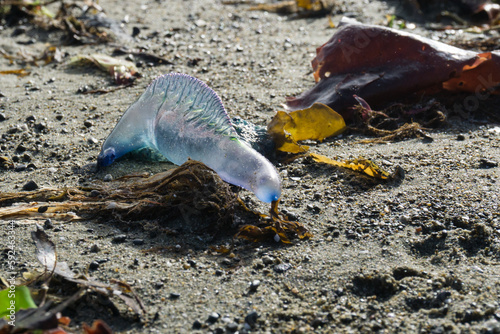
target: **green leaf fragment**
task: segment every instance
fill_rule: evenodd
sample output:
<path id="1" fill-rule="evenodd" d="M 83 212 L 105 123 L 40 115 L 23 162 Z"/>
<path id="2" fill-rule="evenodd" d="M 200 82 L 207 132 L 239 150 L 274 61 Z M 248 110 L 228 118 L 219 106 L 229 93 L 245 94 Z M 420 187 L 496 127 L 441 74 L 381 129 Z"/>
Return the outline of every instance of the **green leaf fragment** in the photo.
<path id="1" fill-rule="evenodd" d="M 21 309 L 37 308 L 37 306 L 34 302 L 31 296 L 29 289 L 25 286 L 17 286 L 0 291 L 0 317 L 7 317 Z"/>

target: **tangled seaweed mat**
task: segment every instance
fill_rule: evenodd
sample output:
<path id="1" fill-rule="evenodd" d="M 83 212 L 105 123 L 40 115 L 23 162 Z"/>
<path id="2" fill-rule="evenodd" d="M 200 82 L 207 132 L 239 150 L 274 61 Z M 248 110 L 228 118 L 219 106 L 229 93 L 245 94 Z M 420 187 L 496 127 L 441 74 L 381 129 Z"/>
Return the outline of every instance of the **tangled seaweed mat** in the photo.
<path id="1" fill-rule="evenodd" d="M 235 236 L 254 241 L 263 241 L 278 234 L 281 241 L 287 243 L 294 234 L 301 238 L 312 236 L 302 224 L 289 221 L 277 212 L 277 202 L 273 203 L 269 216 L 259 214 L 247 209 L 230 187 L 212 170 L 200 162 L 189 160 L 181 166 L 149 177 L 138 175 L 126 176 L 107 183 L 94 185 L 85 188 L 69 189 L 55 189 L 51 188 L 28 192 L 10 193 L 0 193 L 0 219 L 45 218 L 68 220 L 89 219 L 103 217 L 109 217 L 124 220 L 171 219 L 173 215 L 181 216 L 186 223 L 193 217 L 202 221 L 196 223 L 200 231 L 207 229 L 216 233 L 231 228 L 233 218 L 237 210 L 251 213 L 256 219 L 257 225 L 243 225 Z M 31 202 L 27 204 L 19 204 L 19 202 Z M 13 203 L 17 205 L 5 206 Z"/>

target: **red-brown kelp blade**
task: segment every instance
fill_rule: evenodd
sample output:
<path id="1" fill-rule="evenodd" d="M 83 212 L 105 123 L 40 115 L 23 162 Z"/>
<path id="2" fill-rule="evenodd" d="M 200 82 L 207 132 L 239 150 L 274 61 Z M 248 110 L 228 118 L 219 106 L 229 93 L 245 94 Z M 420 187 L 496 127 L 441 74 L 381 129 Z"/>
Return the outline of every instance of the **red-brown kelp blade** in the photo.
<path id="1" fill-rule="evenodd" d="M 454 47 L 413 34 L 380 26 L 361 24 L 351 19 L 342 19 L 341 27 L 327 43 L 317 49 L 317 56 L 312 62 L 316 84 L 313 88 L 297 97 L 287 99 L 287 105 L 290 110 L 304 109 L 316 102 L 326 104 L 349 120 L 352 112 L 349 108 L 357 103 L 352 95 L 358 95 L 372 105 L 390 102 L 413 93 L 436 92 L 444 88 L 450 90 L 465 90 L 473 93 L 488 90 L 488 93 L 498 93 L 500 81 L 500 55 L 498 51 L 479 54 Z"/>

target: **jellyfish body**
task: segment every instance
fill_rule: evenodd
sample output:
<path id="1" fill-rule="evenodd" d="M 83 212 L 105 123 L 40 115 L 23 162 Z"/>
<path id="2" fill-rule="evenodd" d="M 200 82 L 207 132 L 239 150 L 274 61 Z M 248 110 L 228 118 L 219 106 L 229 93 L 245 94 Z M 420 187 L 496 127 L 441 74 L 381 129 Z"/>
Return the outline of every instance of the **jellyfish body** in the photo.
<path id="1" fill-rule="evenodd" d="M 252 191 L 261 201 L 270 202 L 278 200 L 281 194 L 280 179 L 274 166 L 263 156 L 239 138 L 233 127 L 220 99 L 214 91 L 197 79 L 184 74 L 172 73 L 158 77 L 152 82 L 138 100 L 129 107 L 104 143 L 98 158 L 98 166 L 106 167 L 125 154 L 135 150 L 147 147 L 156 150 L 172 163 L 180 165 L 189 159 L 200 161 L 215 171 L 225 181 Z"/>

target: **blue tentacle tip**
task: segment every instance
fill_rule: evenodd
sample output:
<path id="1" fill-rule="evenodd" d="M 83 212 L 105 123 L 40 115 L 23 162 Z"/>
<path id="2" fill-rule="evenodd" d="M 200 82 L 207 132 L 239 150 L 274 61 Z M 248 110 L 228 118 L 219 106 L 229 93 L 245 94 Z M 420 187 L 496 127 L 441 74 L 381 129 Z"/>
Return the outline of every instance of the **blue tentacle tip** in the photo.
<path id="1" fill-rule="evenodd" d="M 109 147 L 99 154 L 97 160 L 97 166 L 100 167 L 106 167 L 110 165 L 115 161 L 116 155 L 115 149 L 113 147 Z"/>

